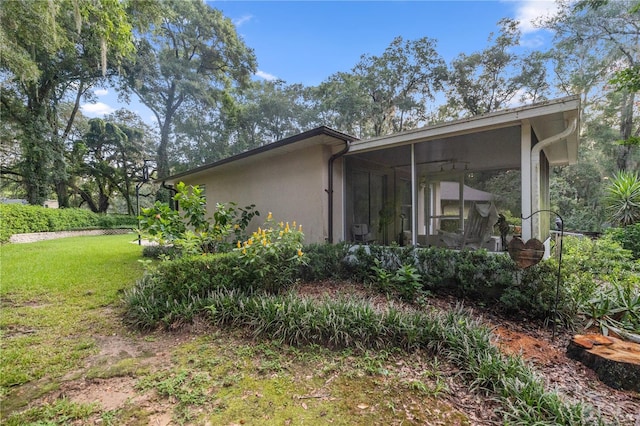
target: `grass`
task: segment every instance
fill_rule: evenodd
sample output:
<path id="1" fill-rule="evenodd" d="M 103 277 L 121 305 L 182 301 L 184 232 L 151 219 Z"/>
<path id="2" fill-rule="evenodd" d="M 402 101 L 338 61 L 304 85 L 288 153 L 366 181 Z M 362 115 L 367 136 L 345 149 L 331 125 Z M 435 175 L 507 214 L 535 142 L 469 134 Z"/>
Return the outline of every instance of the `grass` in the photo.
<path id="1" fill-rule="evenodd" d="M 97 329 L 102 335 L 120 331 L 120 326 L 101 309 L 111 305 L 118 300 L 123 289 L 130 287 L 142 274 L 142 265 L 138 260 L 141 254 L 141 247 L 131 243 L 133 235 L 112 236 L 80 237 L 60 239 L 28 244 L 3 245 L 0 250 L 0 294 L 2 309 L 0 320 L 1 351 L 0 356 L 0 397 L 6 396 L 12 387 L 45 377 L 55 378 L 80 365 L 81 361 L 94 351 L 94 335 Z"/>
<path id="2" fill-rule="evenodd" d="M 363 352 L 350 350 L 336 351 L 317 346 L 298 348 L 268 340 L 249 340 L 240 332 L 219 331 L 207 336 L 199 337 L 175 350 L 173 364 L 168 368 L 142 378 L 139 382 L 140 389 L 146 391 L 153 389 L 162 398 L 175 404 L 174 419 L 177 424 L 219 424 L 274 425 L 306 423 L 311 424 L 361 425 L 380 424 L 471 424 L 465 416 L 429 392 L 438 384 L 430 378 L 438 373 L 422 360 L 421 354 Z"/>
<path id="3" fill-rule="evenodd" d="M 325 423 L 349 425 L 388 424 L 470 424 L 469 418 L 446 403 L 444 397 L 455 398 L 435 354 L 440 352 L 425 344 L 423 334 L 433 334 L 434 342 L 448 347 L 443 356 L 444 371 L 459 371 L 453 381 L 461 381 L 494 404 L 499 398 L 513 405 L 506 413 L 508 424 L 540 423 L 540 410 L 563 413 L 565 425 L 583 417 L 580 405 L 571 413 L 555 395 L 546 393 L 537 381 L 529 379 L 520 361 L 502 359 L 489 345 L 488 332 L 452 312 L 441 319 L 442 326 L 426 328 L 422 315 L 407 315 L 393 309 L 383 318 L 366 305 L 346 300 L 316 304 L 284 298 L 237 301 L 235 297 L 221 295 L 218 305 L 212 304 L 209 315 L 221 325 L 232 323 L 238 327 L 235 331 L 223 330 L 171 345 L 171 362 L 149 369 L 134 358 L 121 358 L 117 363 L 83 371 L 85 380 L 127 376 L 135 378 L 137 391 L 163 408 L 170 407 L 176 424 L 258 424 Z M 1 373 L 3 412 L 12 413 L 1 421 L 11 424 L 42 424 L 95 423 L 98 419 L 104 424 L 149 424 L 154 411 L 131 402 L 107 412 L 95 404 L 81 404 L 61 398 L 53 402 L 33 402 L 37 406 L 26 409 L 26 405 L 53 390 L 71 370 L 77 375 L 88 355 L 97 352 L 95 337 L 125 332 L 114 309 L 121 294 L 141 275 L 140 248 L 130 243 L 131 235 L 75 238 L 2 247 L 2 315 L 0 322 L 2 336 Z M 36 390 L 28 395 L 24 391 L 26 382 Z M 134 336 L 152 343 L 156 336 Z M 341 332 L 332 339 L 331 330 Z"/>

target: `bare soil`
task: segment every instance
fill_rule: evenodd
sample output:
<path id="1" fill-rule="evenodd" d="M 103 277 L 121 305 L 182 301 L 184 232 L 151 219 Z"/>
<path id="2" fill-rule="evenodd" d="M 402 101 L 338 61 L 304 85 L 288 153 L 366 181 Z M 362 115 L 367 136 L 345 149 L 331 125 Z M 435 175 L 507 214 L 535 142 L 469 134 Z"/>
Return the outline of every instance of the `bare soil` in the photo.
<path id="1" fill-rule="evenodd" d="M 99 403 L 102 412 L 119 410 L 119 419 L 127 424 L 173 425 L 175 404 L 170 398 L 162 398 L 152 392 L 141 392 L 136 386 L 141 371 L 158 371 L 172 366 L 172 352 L 180 346 L 214 330 L 205 324 L 198 323 L 170 332 L 160 331 L 144 335 L 122 329 L 122 333 L 106 336 L 95 336 L 98 349 L 97 354 L 87 359 L 84 368 L 67 375 L 58 389 L 33 402 L 31 406 L 54 401 L 63 397 L 79 403 Z M 554 389 L 571 401 L 582 401 L 598 409 L 608 423 L 640 426 L 640 393 L 612 389 L 599 381 L 594 372 L 566 356 L 565 350 L 572 334 L 562 329 L 552 340 L 552 331 L 530 322 L 508 320 L 497 316 L 487 310 L 475 308 L 470 311 L 494 330 L 495 343 L 504 353 L 522 355 L 545 381 L 550 390 Z M 439 397 L 456 410 L 464 414 L 472 425 L 496 424 L 500 421 L 495 417 L 494 406 L 490 400 L 474 393 L 455 380 L 455 371 L 445 364 L 442 368 L 447 379 L 448 391 Z M 362 287 L 348 283 L 323 282 L 302 285 L 298 291 L 305 296 L 315 297 L 348 294 L 362 295 L 376 304 L 385 305 L 388 299 L 370 293 Z M 451 298 L 434 298 L 429 302 L 439 309 L 451 309 L 459 302 Z M 122 362 L 136 359 L 135 369 L 127 370 Z M 104 424 L 104 415 L 91 418 L 91 424 Z M 143 418 L 135 414 L 141 410 L 146 413 Z M 121 372 L 108 373 L 112 369 L 122 368 Z M 120 321 L 115 314 L 111 314 L 114 321 Z M 293 418 L 288 424 L 299 424 Z M 442 424 L 461 424 L 456 421 Z M 129 411 L 129 418 L 122 415 Z"/>

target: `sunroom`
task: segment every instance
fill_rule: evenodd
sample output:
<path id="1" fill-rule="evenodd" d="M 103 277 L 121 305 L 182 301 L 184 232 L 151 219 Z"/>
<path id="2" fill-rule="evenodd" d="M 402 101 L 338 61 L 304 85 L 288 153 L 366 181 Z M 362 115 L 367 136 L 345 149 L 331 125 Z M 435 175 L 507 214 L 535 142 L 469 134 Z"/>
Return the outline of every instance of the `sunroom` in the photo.
<path id="1" fill-rule="evenodd" d="M 556 213 L 551 212 L 549 184 L 550 167 L 572 164 L 577 161 L 579 134 L 579 97 L 570 97 L 423 128 L 383 137 L 352 142 L 345 156 L 345 189 L 344 227 L 346 240 L 390 244 L 451 247 L 456 248 L 484 248 L 494 252 L 507 249 L 496 224 L 501 214 L 510 222 L 507 238 L 517 235 L 525 241 L 534 237 L 547 244 Z"/>

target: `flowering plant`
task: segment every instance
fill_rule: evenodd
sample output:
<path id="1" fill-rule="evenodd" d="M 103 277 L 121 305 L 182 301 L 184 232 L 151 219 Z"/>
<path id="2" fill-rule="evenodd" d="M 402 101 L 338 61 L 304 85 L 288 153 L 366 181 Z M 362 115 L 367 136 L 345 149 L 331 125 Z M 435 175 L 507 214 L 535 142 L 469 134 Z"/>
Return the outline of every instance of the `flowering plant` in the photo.
<path id="1" fill-rule="evenodd" d="M 234 202 L 226 204 L 217 203 L 213 217 L 207 217 L 206 200 L 203 189 L 198 186 L 188 186 L 180 181 L 176 186 L 176 193 L 173 198 L 181 206 L 179 211 L 174 210 L 164 203 L 156 202 L 154 206 L 149 208 L 143 208 L 139 217 L 140 223 L 140 232 L 153 241 L 157 241 L 162 245 L 172 244 L 180 248 L 185 255 L 226 251 L 231 249 L 233 241 L 244 237 L 246 228 L 254 216 L 260 216 L 253 204 L 244 208 L 238 208 Z"/>
<path id="2" fill-rule="evenodd" d="M 297 225 L 295 221 L 291 224 L 287 222 L 275 223 L 271 212 L 269 212 L 266 222 L 254 232 L 244 241 L 238 240 L 234 249 L 239 255 L 239 264 L 234 272 L 237 278 L 251 281 L 253 287 L 261 288 L 269 292 L 277 292 L 287 288 L 295 281 L 299 274 L 299 267 L 307 261 L 302 250 L 304 237 L 302 230 L 302 225 Z"/>

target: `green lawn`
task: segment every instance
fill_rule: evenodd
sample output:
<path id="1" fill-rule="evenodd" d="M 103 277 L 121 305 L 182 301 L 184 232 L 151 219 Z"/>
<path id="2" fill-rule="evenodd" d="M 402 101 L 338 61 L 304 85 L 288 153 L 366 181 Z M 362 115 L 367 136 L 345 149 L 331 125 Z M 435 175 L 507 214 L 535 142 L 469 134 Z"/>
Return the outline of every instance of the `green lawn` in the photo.
<path id="1" fill-rule="evenodd" d="M 34 243 L 5 245 L 0 247 L 0 296 L 1 300 L 0 329 L 1 348 L 0 357 L 0 397 L 4 397 L 11 387 L 44 377 L 57 377 L 78 366 L 83 358 L 92 353 L 94 346 L 92 331 L 97 330 L 104 334 L 112 332 L 119 322 L 105 316 L 105 311 L 97 308 L 111 305 L 119 299 L 119 293 L 134 283 L 142 275 L 141 248 L 133 242 L 135 235 L 125 235 L 65 238 Z"/>

